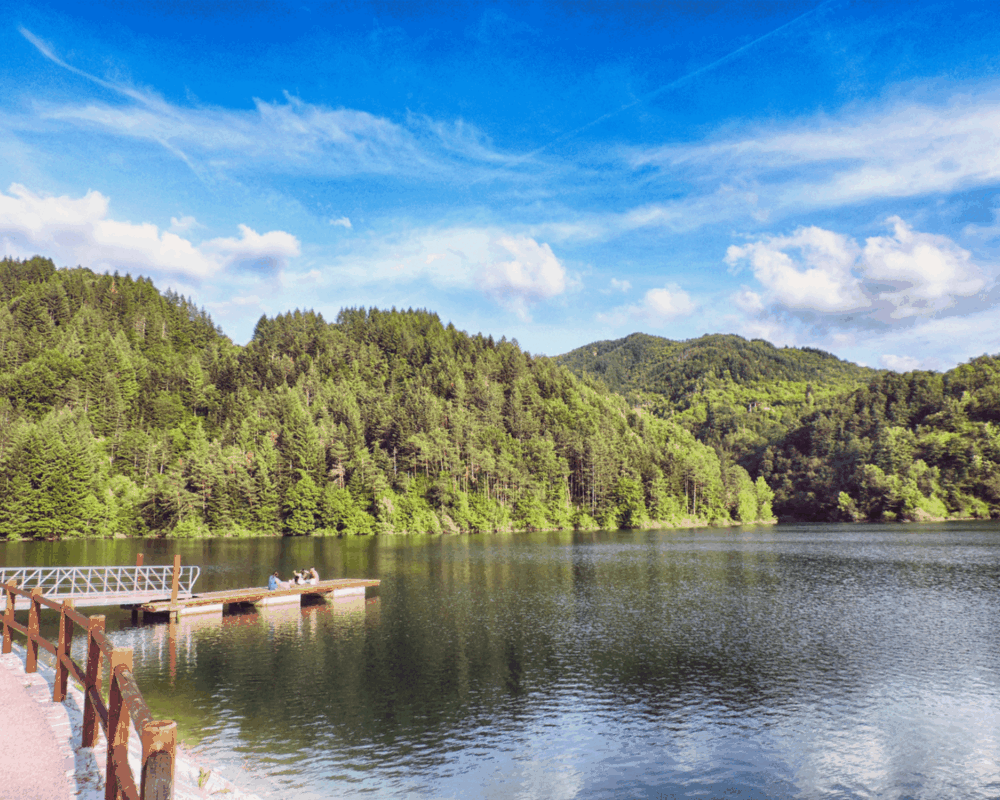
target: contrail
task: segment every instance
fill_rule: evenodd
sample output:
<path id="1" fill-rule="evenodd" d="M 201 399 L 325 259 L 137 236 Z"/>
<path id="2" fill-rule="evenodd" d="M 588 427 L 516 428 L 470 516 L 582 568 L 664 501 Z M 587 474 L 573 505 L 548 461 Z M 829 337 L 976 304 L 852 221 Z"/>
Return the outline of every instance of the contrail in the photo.
<path id="1" fill-rule="evenodd" d="M 571 131 L 564 133 L 523 156 L 508 161 L 504 166 L 514 166 L 530 159 L 554 145 L 571 138 L 638 105 L 646 102 L 666 92 L 673 90 L 706 73 L 734 60 L 751 48 L 771 38 L 815 13 L 835 0 L 825 0 L 814 8 L 710 63 L 655 89 L 630 103 L 622 106 L 618 109 L 607 113 Z"/>

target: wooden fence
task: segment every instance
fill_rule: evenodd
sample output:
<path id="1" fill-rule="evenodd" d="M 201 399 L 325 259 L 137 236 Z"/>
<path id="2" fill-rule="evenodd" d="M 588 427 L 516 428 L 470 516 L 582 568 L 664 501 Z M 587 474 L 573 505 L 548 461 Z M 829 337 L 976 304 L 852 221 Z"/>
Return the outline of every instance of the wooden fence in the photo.
<path id="1" fill-rule="evenodd" d="M 70 675 L 83 686 L 84 699 L 82 747 L 96 747 L 98 742 L 98 721 L 105 732 L 107 743 L 106 800 L 173 800 L 177 722 L 154 719 L 140 692 L 132 672 L 133 650 L 128 648 L 114 648 L 105 634 L 105 617 L 101 615 L 86 617 L 75 610 L 72 601 L 58 602 L 45 598 L 38 586 L 30 592 L 16 588 L 15 580 L 5 584 L 6 606 L 3 617 L 3 654 L 12 651 L 12 633 L 16 631 L 27 636 L 25 672 L 32 673 L 37 670 L 39 647 L 55 655 L 56 668 L 52 700 L 59 702 L 65 701 Z M 140 734 L 142 749 L 141 781 L 137 789 L 128 760 L 128 745 L 131 723 Z M 42 606 L 57 611 L 60 615 L 58 643 L 53 644 L 40 635 L 40 614 Z M 87 660 L 84 668 L 71 659 L 71 644 L 74 624 L 87 632 Z M 15 622 L 15 598 L 21 596 L 31 601 L 27 627 Z M 106 705 L 102 697 L 102 665 L 106 658 L 110 668 L 108 700 Z"/>

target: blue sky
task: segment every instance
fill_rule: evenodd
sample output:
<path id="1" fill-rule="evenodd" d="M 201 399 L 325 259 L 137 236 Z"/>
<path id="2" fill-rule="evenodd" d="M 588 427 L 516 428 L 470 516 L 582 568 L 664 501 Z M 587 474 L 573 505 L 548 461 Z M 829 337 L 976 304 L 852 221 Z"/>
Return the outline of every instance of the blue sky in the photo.
<path id="1" fill-rule="evenodd" d="M 822 348 L 872 367 L 946 369 L 978 354 L 1000 352 L 997 316 L 1000 232 L 1000 16 L 992 3 L 790 2 L 367 3 L 5 3 L 0 13 L 0 247 L 8 256 L 49 255 L 60 265 L 143 274 L 194 299 L 237 343 L 247 342 L 260 315 L 312 307 L 332 321 L 342 306 L 422 307 L 468 331 L 515 338 L 532 353 L 555 355 L 593 341 L 642 331 L 680 340 L 718 331 Z"/>

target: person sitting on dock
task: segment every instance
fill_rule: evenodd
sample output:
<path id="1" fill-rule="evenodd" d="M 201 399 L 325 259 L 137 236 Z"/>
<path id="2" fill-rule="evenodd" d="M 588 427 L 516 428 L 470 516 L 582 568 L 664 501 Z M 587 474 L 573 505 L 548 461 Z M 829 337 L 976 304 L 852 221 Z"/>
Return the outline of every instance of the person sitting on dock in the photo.
<path id="1" fill-rule="evenodd" d="M 309 571 L 309 577 L 307 581 L 310 585 L 315 585 L 319 582 L 319 578 L 317 570 L 313 566 Z"/>
<path id="2" fill-rule="evenodd" d="M 278 572 L 276 571 L 269 577 L 268 586 L 268 590 L 287 589 L 291 587 L 291 581 L 281 581 Z"/>

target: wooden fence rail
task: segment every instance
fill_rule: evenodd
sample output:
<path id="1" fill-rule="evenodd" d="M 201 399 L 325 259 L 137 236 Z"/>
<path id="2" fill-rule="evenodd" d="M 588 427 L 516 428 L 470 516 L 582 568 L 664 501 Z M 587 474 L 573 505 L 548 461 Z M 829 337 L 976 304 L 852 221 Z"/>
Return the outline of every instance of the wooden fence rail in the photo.
<path id="1" fill-rule="evenodd" d="M 53 691 L 53 701 L 65 701 L 70 675 L 84 687 L 82 747 L 96 747 L 98 740 L 98 724 L 103 728 L 107 742 L 107 767 L 105 800 L 173 800 L 177 722 L 154 719 L 140 692 L 132 672 L 133 650 L 128 648 L 114 648 L 105 634 L 105 617 L 101 615 L 86 617 L 75 610 L 71 600 L 59 603 L 44 597 L 39 586 L 30 591 L 18 589 L 14 580 L 5 583 L 6 605 L 3 617 L 3 654 L 11 653 L 13 631 L 27 636 L 25 672 L 36 672 L 40 647 L 55 656 L 56 670 Z M 137 789 L 128 761 L 128 739 L 131 725 L 140 733 L 142 760 L 140 785 Z M 40 635 L 40 614 L 42 606 L 60 613 L 59 641 L 54 644 Z M 83 668 L 71 658 L 71 643 L 74 624 L 87 632 L 87 664 Z M 31 602 L 27 627 L 15 621 L 15 597 L 28 598 Z M 106 705 L 101 697 L 102 665 L 104 658 L 109 662 L 109 699 Z"/>

